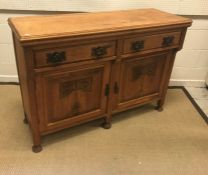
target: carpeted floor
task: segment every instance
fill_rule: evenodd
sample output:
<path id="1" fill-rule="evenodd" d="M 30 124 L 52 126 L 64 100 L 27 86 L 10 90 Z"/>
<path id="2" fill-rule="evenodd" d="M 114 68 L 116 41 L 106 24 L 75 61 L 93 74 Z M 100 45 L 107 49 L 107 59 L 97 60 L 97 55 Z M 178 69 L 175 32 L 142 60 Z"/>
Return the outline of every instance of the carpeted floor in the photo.
<path id="1" fill-rule="evenodd" d="M 30 133 L 27 125 L 22 123 L 23 113 L 20 95 L 19 86 L 11 85 L 1 85 L 0 91 L 0 175 L 99 175 L 208 175 L 208 129 L 207 125 L 192 105 L 181 89 L 172 89 L 168 90 L 167 101 L 163 112 L 158 112 L 149 105 L 117 115 L 113 118 L 113 124 L 111 130 L 105 130 L 99 127 L 101 120 L 92 122 L 44 137 L 43 140 L 43 151 L 37 154 L 33 153 L 31 150 L 32 143 Z"/>

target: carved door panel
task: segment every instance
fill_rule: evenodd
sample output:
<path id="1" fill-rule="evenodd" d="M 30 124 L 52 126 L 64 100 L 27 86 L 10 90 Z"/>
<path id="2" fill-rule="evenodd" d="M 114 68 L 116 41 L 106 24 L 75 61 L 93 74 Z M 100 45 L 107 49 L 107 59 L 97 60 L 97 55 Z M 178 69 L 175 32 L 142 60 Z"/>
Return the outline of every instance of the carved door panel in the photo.
<path id="1" fill-rule="evenodd" d="M 160 95 L 161 89 L 163 83 L 161 82 L 164 80 L 165 76 L 165 65 L 167 62 L 168 55 L 163 53 L 163 54 L 148 56 L 141 58 L 130 58 L 126 59 L 121 62 L 120 71 L 120 76 L 118 82 L 116 82 L 119 88 L 114 105 L 113 109 L 117 110 L 130 107 L 157 97 Z"/>
<path id="2" fill-rule="evenodd" d="M 50 129 L 58 128 L 60 125 L 63 129 L 63 125 L 71 125 L 76 124 L 76 122 L 84 121 L 99 117 L 106 113 L 106 109 L 107 97 L 105 96 L 105 92 L 106 84 L 108 84 L 109 78 L 109 63 L 103 63 L 103 64 L 91 66 L 77 68 L 73 70 L 69 69 L 69 70 L 63 72 L 53 73 L 46 73 L 40 76 L 37 80 L 37 84 L 39 88 L 37 88 L 38 105 L 39 111 L 40 124 L 42 124 L 41 129 L 42 131 L 52 128 Z"/>

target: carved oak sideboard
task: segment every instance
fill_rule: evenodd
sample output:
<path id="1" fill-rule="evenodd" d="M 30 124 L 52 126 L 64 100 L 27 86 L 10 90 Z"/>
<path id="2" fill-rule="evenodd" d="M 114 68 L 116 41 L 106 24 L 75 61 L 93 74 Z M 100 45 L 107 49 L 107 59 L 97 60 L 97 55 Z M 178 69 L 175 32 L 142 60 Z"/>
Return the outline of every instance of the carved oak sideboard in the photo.
<path id="1" fill-rule="evenodd" d="M 132 10 L 108 12 L 68 14 L 64 15 L 39 16 L 10 18 L 8 21 L 12 30 L 18 71 L 25 115 L 25 122 L 29 121 L 33 139 L 33 151 L 38 152 L 42 150 L 41 143 L 41 136 L 66 128 L 99 118 L 105 118 L 103 128 L 111 128 L 111 118 L 113 114 L 151 102 L 157 102 L 157 109 L 161 112 L 164 101 L 176 53 L 182 47 L 186 31 L 192 22 L 190 19 L 170 14 L 154 9 L 142 9 L 140 10 Z"/>

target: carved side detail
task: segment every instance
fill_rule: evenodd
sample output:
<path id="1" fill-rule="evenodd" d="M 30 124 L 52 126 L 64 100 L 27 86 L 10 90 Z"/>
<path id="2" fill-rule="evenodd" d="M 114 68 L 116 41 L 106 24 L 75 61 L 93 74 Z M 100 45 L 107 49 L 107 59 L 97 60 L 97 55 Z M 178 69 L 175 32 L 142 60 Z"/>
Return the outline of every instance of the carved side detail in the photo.
<path id="1" fill-rule="evenodd" d="M 138 79 L 143 75 L 147 75 L 152 76 L 155 74 L 156 69 L 156 65 L 154 62 L 153 64 L 149 64 L 144 66 L 145 67 L 137 66 L 133 67 L 132 72 L 132 80 L 134 81 Z"/>
<path id="2" fill-rule="evenodd" d="M 60 99 L 61 98 L 62 98 L 69 95 L 74 91 L 80 90 L 85 91 L 91 91 L 92 87 L 92 77 L 87 77 L 87 78 L 76 80 L 66 82 L 62 82 L 59 86 Z"/>

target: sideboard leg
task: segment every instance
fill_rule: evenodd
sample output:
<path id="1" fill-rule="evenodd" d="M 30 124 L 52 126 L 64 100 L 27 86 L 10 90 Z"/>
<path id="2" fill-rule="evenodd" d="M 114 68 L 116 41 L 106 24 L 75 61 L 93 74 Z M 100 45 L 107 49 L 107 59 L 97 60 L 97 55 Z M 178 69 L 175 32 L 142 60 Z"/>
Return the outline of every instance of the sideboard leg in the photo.
<path id="1" fill-rule="evenodd" d="M 26 113 L 24 113 L 24 117 L 23 122 L 26 124 L 28 124 L 28 119 Z"/>
<path id="2" fill-rule="evenodd" d="M 163 108 L 164 100 L 160 99 L 162 100 L 158 100 L 157 103 L 156 110 L 160 111 L 159 112 L 163 111 Z"/>
<path id="3" fill-rule="evenodd" d="M 42 151 L 41 140 L 41 135 L 39 133 L 35 133 L 34 131 L 33 136 L 33 142 L 32 151 L 35 153 L 41 152 Z"/>
<path id="4" fill-rule="evenodd" d="M 32 151 L 35 153 L 41 152 L 42 150 L 42 146 L 40 145 L 33 145 L 32 147 Z"/>
<path id="5" fill-rule="evenodd" d="M 103 128 L 106 129 L 110 129 L 111 127 L 111 122 L 110 118 L 106 117 L 104 123 L 102 125 Z"/>

